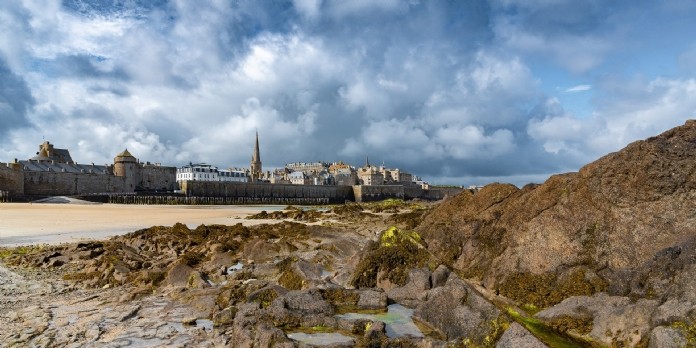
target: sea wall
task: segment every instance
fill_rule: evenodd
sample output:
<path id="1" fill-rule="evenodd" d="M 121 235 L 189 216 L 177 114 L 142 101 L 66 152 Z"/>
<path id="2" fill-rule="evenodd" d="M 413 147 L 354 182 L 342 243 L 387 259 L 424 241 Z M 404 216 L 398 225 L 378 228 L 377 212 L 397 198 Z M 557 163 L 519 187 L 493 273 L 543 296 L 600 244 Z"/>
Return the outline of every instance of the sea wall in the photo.
<path id="1" fill-rule="evenodd" d="M 391 198 L 398 199 L 406 199 L 405 192 L 405 187 L 401 185 L 355 185 L 353 188 L 353 193 L 356 202 L 362 202 L 377 201 Z"/>
<path id="2" fill-rule="evenodd" d="M 180 182 L 182 192 L 188 197 L 225 197 L 249 203 L 291 202 L 301 199 L 309 199 L 321 203 L 343 203 L 347 201 L 365 202 L 376 201 L 393 198 L 398 199 L 413 199 L 438 200 L 457 194 L 464 189 L 453 187 L 435 187 L 425 190 L 417 186 L 389 185 L 376 185 L 332 186 L 276 184 L 257 183 L 217 182 L 191 181 Z"/>
<path id="3" fill-rule="evenodd" d="M 139 170 L 137 186 L 148 191 L 175 191 L 178 187 L 176 180 L 176 167 L 172 167 L 149 164 L 147 164 L 140 168 Z"/>
<path id="4" fill-rule="evenodd" d="M 431 186 L 429 189 L 425 190 L 421 193 L 419 198 L 424 199 L 430 201 L 438 201 L 445 198 L 453 196 L 460 193 L 465 190 L 460 187 L 443 187 Z"/>
<path id="5" fill-rule="evenodd" d="M 248 202 L 271 203 L 276 201 L 280 202 L 289 201 L 289 202 L 305 200 L 309 202 L 314 201 L 325 203 L 343 203 L 347 200 L 354 201 L 353 191 L 350 186 L 293 185 L 287 184 L 250 183 L 222 182 L 184 181 L 180 183 L 181 189 L 187 196 L 202 197 L 214 197 L 243 198 Z"/>
<path id="6" fill-rule="evenodd" d="M 70 173 L 46 171 L 36 172 L 30 172 L 24 172 L 24 194 L 29 195 L 47 196 L 60 195 L 72 195 L 94 193 L 117 192 L 125 192 L 125 178 L 110 175 L 81 173 Z"/>
<path id="7" fill-rule="evenodd" d="M 8 196 L 24 195 L 24 173 L 21 165 L 14 163 L 0 163 L 0 190 L 2 193 L 3 197 Z"/>

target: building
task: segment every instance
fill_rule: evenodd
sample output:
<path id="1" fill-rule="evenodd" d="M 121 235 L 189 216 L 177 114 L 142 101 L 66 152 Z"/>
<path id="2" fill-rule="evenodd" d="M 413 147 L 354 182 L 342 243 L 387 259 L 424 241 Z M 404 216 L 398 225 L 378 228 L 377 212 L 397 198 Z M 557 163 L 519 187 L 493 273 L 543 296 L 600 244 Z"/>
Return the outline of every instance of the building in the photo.
<path id="1" fill-rule="evenodd" d="M 291 184 L 296 185 L 310 185 L 311 183 L 310 179 L 304 172 L 300 171 L 297 171 L 289 173 L 287 177 Z"/>
<path id="2" fill-rule="evenodd" d="M 14 163 L 0 164 L 4 170 L 0 171 L 0 191 L 9 191 L 16 195 L 39 195 L 43 196 L 60 195 L 75 195 L 99 193 L 130 193 L 138 191 L 172 191 L 177 188 L 175 167 L 162 166 L 161 164 L 141 163 L 126 149 L 115 157 L 113 165 L 79 164 L 73 160 L 67 149 L 57 149 L 50 142 L 46 141 L 39 145 L 39 150 L 34 157 L 27 160 L 19 160 L 15 159 Z"/>
<path id="3" fill-rule="evenodd" d="M 419 177 L 417 176 L 413 176 L 413 184 L 418 187 L 424 190 L 426 190 L 430 189 L 430 186 L 428 182 L 424 181 Z"/>
<path id="4" fill-rule="evenodd" d="M 341 161 L 335 162 L 330 165 L 328 170 L 332 177 L 335 185 L 344 186 L 349 186 L 356 185 L 358 181 L 357 173 L 355 168 Z"/>
<path id="5" fill-rule="evenodd" d="M 308 175 L 313 174 L 317 174 L 323 171 L 328 170 L 329 166 L 328 164 L 321 161 L 317 162 L 298 162 L 285 164 L 285 168 L 289 169 L 291 172 L 295 172 L 300 171 Z"/>
<path id="6" fill-rule="evenodd" d="M 383 176 L 386 184 L 400 184 L 404 185 L 409 186 L 413 184 L 413 175 L 407 172 L 403 171 L 399 169 L 389 169 L 383 166 L 378 167 L 380 172 Z"/>
<path id="7" fill-rule="evenodd" d="M 233 168 L 225 170 L 221 170 L 214 166 L 205 163 L 195 164 L 190 164 L 177 169 L 176 178 L 177 182 L 190 180 L 191 181 L 210 181 L 215 182 L 219 181 L 242 182 L 248 182 L 249 180 L 248 176 L 245 170 L 236 168 Z"/>
<path id="8" fill-rule="evenodd" d="M 263 176 L 262 164 L 261 159 L 260 153 L 258 136 L 258 132 L 256 132 L 256 138 L 254 150 L 250 164 L 250 176 L 252 182 L 261 181 Z"/>
<path id="9" fill-rule="evenodd" d="M 366 164 L 362 167 L 357 170 L 357 175 L 359 184 L 368 186 L 379 185 L 384 185 L 385 183 L 384 176 L 380 171 L 379 167 L 374 166 L 369 163 L 369 158 L 366 158 Z"/>

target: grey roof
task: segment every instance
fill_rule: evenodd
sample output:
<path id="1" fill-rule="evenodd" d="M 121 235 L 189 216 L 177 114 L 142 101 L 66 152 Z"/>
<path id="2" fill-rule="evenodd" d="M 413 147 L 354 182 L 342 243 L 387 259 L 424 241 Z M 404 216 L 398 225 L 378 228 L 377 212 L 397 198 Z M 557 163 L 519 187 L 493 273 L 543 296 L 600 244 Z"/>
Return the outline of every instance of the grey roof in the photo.
<path id="1" fill-rule="evenodd" d="M 47 161 L 39 161 L 30 160 L 26 161 L 18 161 L 23 167 L 25 171 L 48 171 L 74 173 L 89 173 L 105 175 L 111 173 L 108 166 L 104 165 L 81 164 L 71 163 L 63 163 Z"/>

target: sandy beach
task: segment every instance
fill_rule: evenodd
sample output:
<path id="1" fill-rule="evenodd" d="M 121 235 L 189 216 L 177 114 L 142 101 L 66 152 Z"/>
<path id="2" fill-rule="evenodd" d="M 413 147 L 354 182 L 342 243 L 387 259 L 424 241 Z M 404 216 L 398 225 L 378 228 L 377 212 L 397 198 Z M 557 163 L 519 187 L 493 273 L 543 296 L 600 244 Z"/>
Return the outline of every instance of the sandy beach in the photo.
<path id="1" fill-rule="evenodd" d="M 194 228 L 201 224 L 229 224 L 243 223 L 247 225 L 268 222 L 264 220 L 245 220 L 248 215 L 257 213 L 263 210 L 270 211 L 283 209 L 285 206 L 204 206 L 148 205 L 86 204 L 77 204 L 70 202 L 72 204 L 40 203 L 8 203 L 0 204 L 0 246 L 14 246 L 31 244 L 73 242 L 86 239 L 104 239 L 110 236 L 128 233 L 139 229 L 157 225 L 170 226 L 178 222 L 186 224 L 190 228 Z"/>

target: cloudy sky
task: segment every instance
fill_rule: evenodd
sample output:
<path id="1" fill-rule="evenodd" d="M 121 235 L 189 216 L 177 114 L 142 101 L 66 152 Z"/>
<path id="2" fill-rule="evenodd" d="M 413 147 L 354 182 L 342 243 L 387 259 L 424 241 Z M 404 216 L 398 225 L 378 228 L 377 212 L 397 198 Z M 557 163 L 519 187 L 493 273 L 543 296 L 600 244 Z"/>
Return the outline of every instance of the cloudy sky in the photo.
<path id="1" fill-rule="evenodd" d="M 44 139 L 70 151 L 77 162 L 111 163 L 114 155 L 126 148 L 142 160 L 177 165 L 204 161 L 221 167 L 248 166 L 256 129 L 260 134 L 261 153 L 265 170 L 296 161 L 345 161 L 359 166 L 368 155 L 371 162 L 408 170 L 433 183 L 470 185 L 498 181 L 519 184 L 544 181 L 550 174 L 577 170 L 584 164 L 633 141 L 655 135 L 696 116 L 696 2 L 688 0 L 620 1 L 586 0 L 492 0 L 488 1 L 350 0 L 240 1 L 232 0 L 0 0 L 0 161 L 30 158 Z"/>

